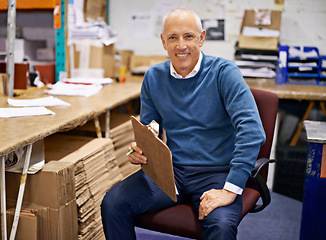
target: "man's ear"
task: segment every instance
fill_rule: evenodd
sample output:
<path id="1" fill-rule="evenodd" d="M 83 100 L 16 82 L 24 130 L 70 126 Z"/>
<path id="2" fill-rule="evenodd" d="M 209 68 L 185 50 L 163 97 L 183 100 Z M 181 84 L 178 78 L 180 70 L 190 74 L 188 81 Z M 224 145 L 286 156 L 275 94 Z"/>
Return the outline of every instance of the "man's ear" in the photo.
<path id="1" fill-rule="evenodd" d="M 160 34 L 161 39 L 162 43 L 164 49 L 167 50 L 166 46 L 166 42 L 163 35 L 164 34 Z"/>
<path id="2" fill-rule="evenodd" d="M 202 47 L 204 43 L 206 34 L 206 31 L 204 30 L 203 29 L 200 35 L 199 46 Z"/>

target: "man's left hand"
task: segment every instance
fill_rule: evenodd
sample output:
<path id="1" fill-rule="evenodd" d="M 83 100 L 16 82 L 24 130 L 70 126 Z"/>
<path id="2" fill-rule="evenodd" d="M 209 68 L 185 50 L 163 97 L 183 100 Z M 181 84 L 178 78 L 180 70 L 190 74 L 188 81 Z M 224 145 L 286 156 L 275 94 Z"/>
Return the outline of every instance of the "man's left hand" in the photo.
<path id="1" fill-rule="evenodd" d="M 204 192 L 200 199 L 201 201 L 199 208 L 199 220 L 201 220 L 216 208 L 229 205 L 234 202 L 235 198 L 236 198 L 237 194 L 232 192 L 225 189 L 218 190 L 216 189 L 211 189 L 211 190 Z"/>

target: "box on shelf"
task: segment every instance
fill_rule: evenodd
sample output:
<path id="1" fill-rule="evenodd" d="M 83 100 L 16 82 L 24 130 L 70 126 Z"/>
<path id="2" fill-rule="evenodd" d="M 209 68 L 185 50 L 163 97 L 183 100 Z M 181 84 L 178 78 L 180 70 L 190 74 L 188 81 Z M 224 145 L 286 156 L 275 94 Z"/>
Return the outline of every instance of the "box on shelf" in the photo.
<path id="1" fill-rule="evenodd" d="M 14 89 L 27 89 L 30 85 L 30 74 L 29 63 L 27 62 L 22 62 L 20 63 L 15 63 L 14 72 Z M 6 62 L 0 62 L 0 73 L 6 73 Z"/>
<path id="2" fill-rule="evenodd" d="M 69 65 L 70 77 L 101 77 L 110 78 L 114 77 L 115 59 L 115 51 L 114 44 L 105 45 L 99 40 L 88 40 L 86 41 L 82 40 L 75 40 L 69 47 L 69 54 L 70 52 L 69 61 Z"/>
<path id="3" fill-rule="evenodd" d="M 281 11 L 272 10 L 270 13 L 271 20 L 271 24 L 267 25 L 257 25 L 255 21 L 255 10 L 245 10 L 245 11 L 240 31 L 239 42 L 239 48 L 249 48 L 271 50 L 278 50 L 278 46 L 279 38 L 278 36 L 262 37 L 264 36 L 249 36 L 242 34 L 245 27 L 264 29 L 269 30 L 280 31 L 281 25 Z M 260 11 L 266 11 L 264 10 L 257 10 Z"/>
<path id="4" fill-rule="evenodd" d="M 144 75 L 144 74 L 148 69 L 150 66 L 167 60 L 170 59 L 166 56 L 160 55 L 150 55 L 146 56 L 140 55 L 132 55 L 130 61 L 130 70 L 133 75 Z"/>

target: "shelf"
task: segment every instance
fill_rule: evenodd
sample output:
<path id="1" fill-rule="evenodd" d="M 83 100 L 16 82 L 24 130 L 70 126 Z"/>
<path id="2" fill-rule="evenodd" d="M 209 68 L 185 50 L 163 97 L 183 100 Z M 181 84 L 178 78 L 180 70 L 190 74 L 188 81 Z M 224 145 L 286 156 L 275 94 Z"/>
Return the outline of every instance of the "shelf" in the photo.
<path id="1" fill-rule="evenodd" d="M 43 1 L 35 0 L 17 0 L 16 5 L 16 9 L 24 10 L 31 9 L 53 9 L 57 6 L 58 2 L 57 0 L 41 0 Z M 0 10 L 7 10 L 7 8 L 8 0 L 1 0 L 0 3 Z"/>

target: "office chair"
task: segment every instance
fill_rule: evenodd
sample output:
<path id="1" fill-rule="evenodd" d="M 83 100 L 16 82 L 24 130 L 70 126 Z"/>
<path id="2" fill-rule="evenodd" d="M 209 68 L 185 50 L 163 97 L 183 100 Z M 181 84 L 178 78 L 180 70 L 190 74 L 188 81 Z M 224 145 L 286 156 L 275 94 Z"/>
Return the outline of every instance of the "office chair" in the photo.
<path id="1" fill-rule="evenodd" d="M 243 191 L 243 208 L 240 222 L 248 212 L 257 212 L 263 210 L 271 202 L 270 194 L 266 184 L 268 169 L 268 164 L 276 161 L 269 159 L 272 144 L 275 124 L 278 107 L 278 96 L 275 94 L 267 91 L 255 89 L 250 89 L 255 99 L 266 135 L 266 141 L 260 149 L 258 159 L 250 177 L 249 178 Z M 155 212 L 137 216 L 135 220 L 136 226 L 147 229 L 179 236 L 197 239 L 201 239 L 201 232 L 198 218 L 195 213 L 190 202 L 189 204 L 185 203 Z M 256 204 L 260 197 L 261 199 L 261 204 Z"/>

